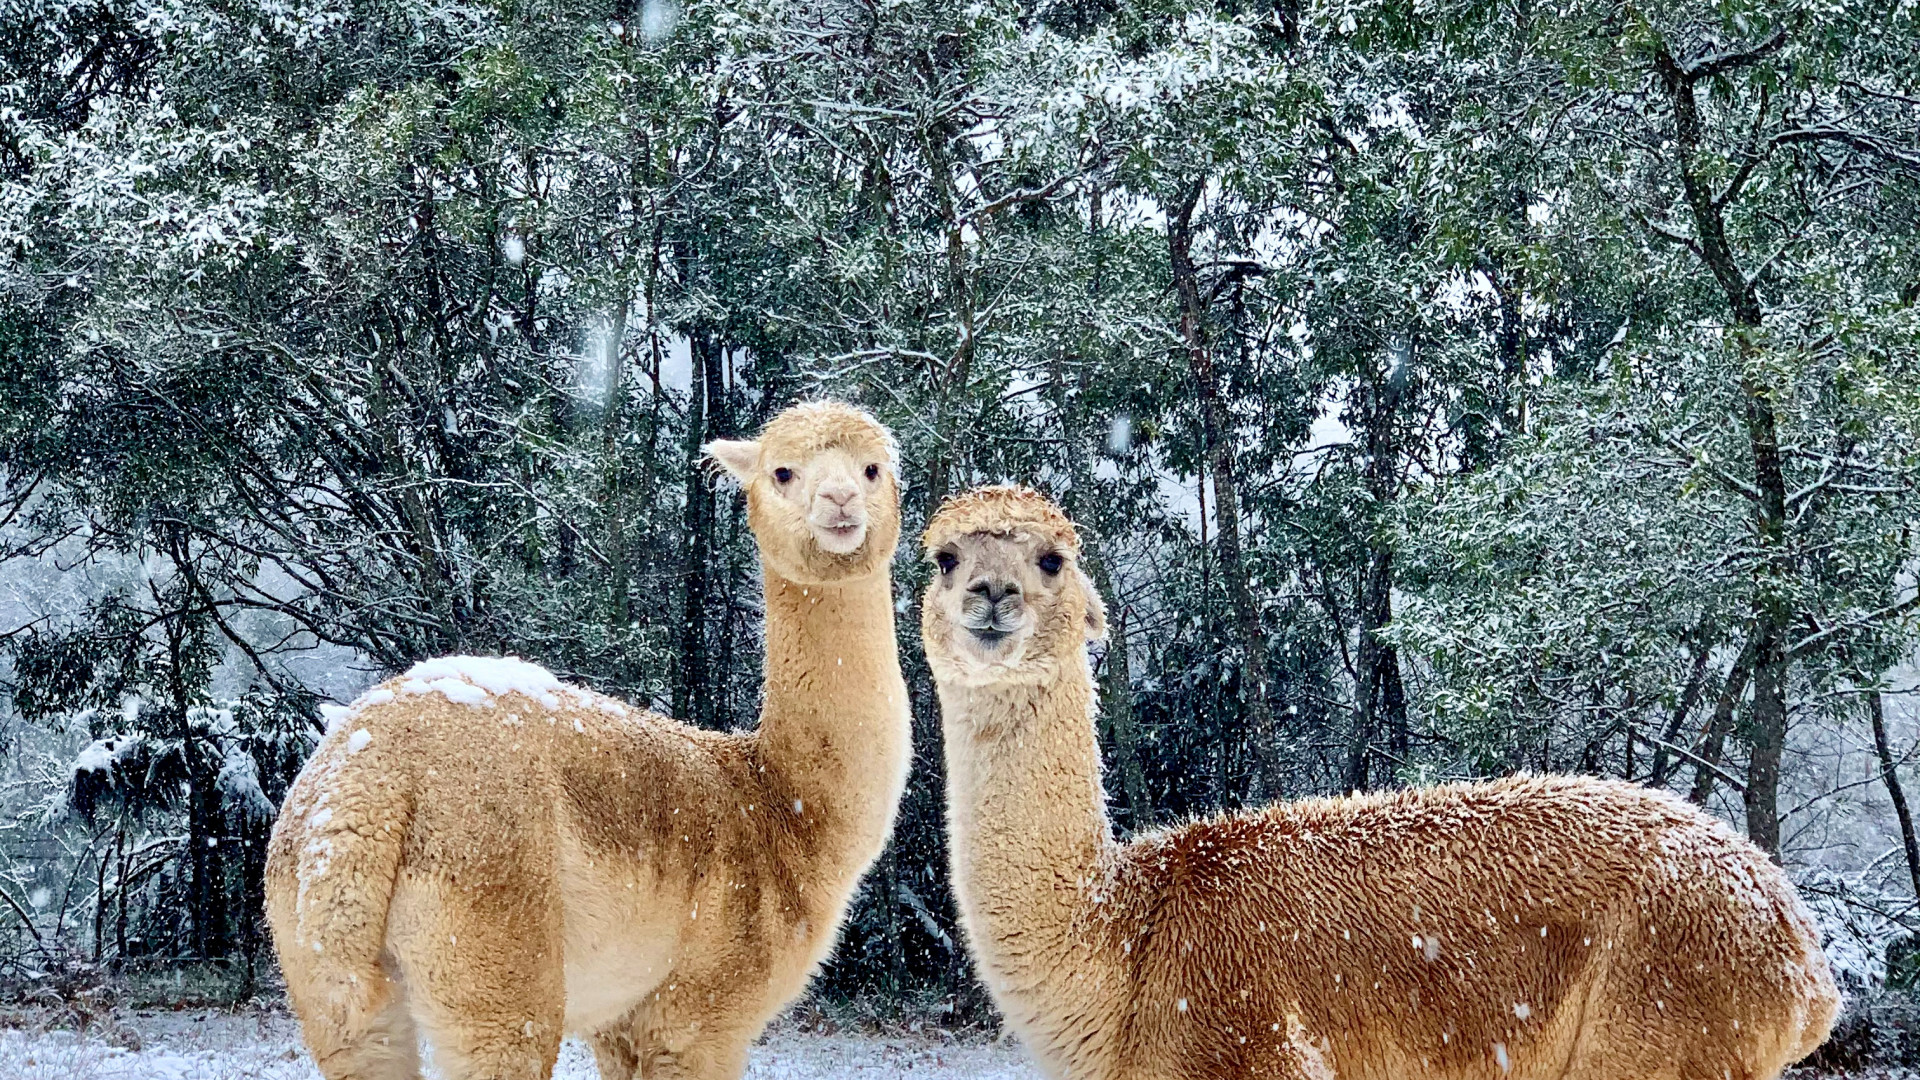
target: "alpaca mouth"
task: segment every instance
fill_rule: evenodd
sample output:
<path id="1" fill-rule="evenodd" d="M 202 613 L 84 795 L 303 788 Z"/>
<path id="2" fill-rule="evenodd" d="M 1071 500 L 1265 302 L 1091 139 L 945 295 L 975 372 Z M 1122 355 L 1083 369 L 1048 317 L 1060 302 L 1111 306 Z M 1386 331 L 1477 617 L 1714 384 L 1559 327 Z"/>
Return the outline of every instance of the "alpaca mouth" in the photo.
<path id="1" fill-rule="evenodd" d="M 865 526 L 864 521 L 850 519 L 826 524 L 816 524 L 814 528 L 823 548 L 838 554 L 847 554 L 857 548 L 864 538 Z"/>
<path id="2" fill-rule="evenodd" d="M 1011 635 L 1011 630 L 990 626 L 983 627 L 967 627 L 968 631 L 978 643 L 990 649 L 995 648 Z"/>

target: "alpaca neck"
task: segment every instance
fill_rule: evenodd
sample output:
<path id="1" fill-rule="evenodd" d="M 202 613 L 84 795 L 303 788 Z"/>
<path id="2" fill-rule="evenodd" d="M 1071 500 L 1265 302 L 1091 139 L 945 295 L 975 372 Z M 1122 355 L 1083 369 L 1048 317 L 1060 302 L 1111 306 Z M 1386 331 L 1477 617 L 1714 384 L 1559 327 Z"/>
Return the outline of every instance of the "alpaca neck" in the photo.
<path id="1" fill-rule="evenodd" d="M 1004 1009 L 1017 1025 L 1046 1024 L 1046 1014 L 1095 1004 L 1087 996 L 1112 983 L 1095 975 L 1104 960 L 1091 935 L 1092 894 L 1108 871 L 1115 848 L 1107 815 L 1092 710 L 1090 675 L 1083 655 L 1068 659 L 1057 679 L 1045 686 L 940 686 L 947 753 L 953 876 L 974 949 Z"/>
<path id="2" fill-rule="evenodd" d="M 876 846 L 889 827 L 905 780 L 910 741 L 906 693 L 898 662 L 890 579 L 884 571 L 864 579 L 830 585 L 798 585 L 766 569 L 766 692 L 758 735 L 759 757 L 774 782 L 799 802 L 807 819 L 843 823 L 853 830 L 852 837 Z"/>

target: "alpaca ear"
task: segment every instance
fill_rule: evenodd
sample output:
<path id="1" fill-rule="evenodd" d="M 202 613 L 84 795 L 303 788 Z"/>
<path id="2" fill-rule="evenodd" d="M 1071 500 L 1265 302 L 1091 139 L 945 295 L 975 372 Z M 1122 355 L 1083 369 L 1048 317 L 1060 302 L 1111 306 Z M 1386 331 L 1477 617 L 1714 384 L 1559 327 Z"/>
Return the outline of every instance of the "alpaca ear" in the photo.
<path id="1" fill-rule="evenodd" d="M 718 463 L 735 479 L 743 484 L 749 484 L 758 471 L 760 455 L 760 446 L 756 441 L 716 440 L 705 444 L 703 452 Z"/>
<path id="2" fill-rule="evenodd" d="M 1086 602 L 1085 616 L 1087 627 L 1087 641 L 1096 642 L 1105 640 L 1107 632 L 1104 604 L 1097 590 L 1087 575 L 1076 569 Z"/>

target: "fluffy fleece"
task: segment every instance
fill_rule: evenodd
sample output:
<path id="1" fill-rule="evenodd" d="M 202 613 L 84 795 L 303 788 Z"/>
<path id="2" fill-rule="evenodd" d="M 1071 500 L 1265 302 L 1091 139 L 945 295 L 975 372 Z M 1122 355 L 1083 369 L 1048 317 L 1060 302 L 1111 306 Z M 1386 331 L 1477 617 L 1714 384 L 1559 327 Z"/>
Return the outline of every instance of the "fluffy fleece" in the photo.
<path id="1" fill-rule="evenodd" d="M 890 436 L 863 412 L 816 403 L 777 416 L 755 442 L 718 443 L 708 449 L 744 485 L 766 580 L 766 691 L 759 729 L 745 734 L 704 731 L 576 689 L 519 661 L 454 658 L 432 661 L 372 691 L 334 723 L 288 796 L 270 842 L 266 906 L 292 1001 L 319 1069 L 330 1080 L 407 1080 L 418 1075 L 414 1035 L 425 1032 L 445 1076 L 493 1080 L 547 1077 L 564 1032 L 587 1036 L 605 1076 L 736 1078 L 749 1045 L 830 949 L 856 881 L 881 850 L 906 780 L 910 742 L 905 689 L 898 666 L 888 566 L 900 533 Z"/>
<path id="2" fill-rule="evenodd" d="M 1553 775 L 1293 803 L 1203 820 L 1117 844 L 1105 814 L 1085 641 L 1101 629 L 1099 600 L 1077 568 L 1074 531 L 1055 507 L 1030 491 L 1002 488 L 956 498 L 933 519 L 924 541 L 939 565 L 923 606 L 923 634 L 943 708 L 954 883 L 970 945 L 993 998 L 1054 1078 L 1509 1078 L 1748 1080 L 1774 1077 L 1825 1039 L 1840 1000 L 1812 928 L 1782 871 L 1730 829 L 1671 796 L 1624 783 Z M 981 639 L 968 629 L 1020 624 L 1007 638 Z M 1023 613 L 983 615 L 981 605 L 993 597 Z"/>

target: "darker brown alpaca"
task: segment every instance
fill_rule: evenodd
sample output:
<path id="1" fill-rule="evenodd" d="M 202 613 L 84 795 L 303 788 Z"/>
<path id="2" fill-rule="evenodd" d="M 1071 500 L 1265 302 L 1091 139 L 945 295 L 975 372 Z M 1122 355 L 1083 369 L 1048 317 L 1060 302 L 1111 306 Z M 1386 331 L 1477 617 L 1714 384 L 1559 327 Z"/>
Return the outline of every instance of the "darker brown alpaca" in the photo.
<path id="1" fill-rule="evenodd" d="M 991 487 L 949 500 L 924 537 L 938 568 L 923 605 L 923 636 L 943 710 L 954 887 L 977 967 L 1003 1013 L 1052 1076 L 1065 1080 L 1333 1080 L 1510 1080 L 1772 1080 L 1824 1040 L 1840 1000 L 1815 934 L 1785 875 L 1751 844 L 1681 800 L 1626 783 L 1553 775 L 1280 805 L 1198 821 L 1117 844 L 1106 819 L 1085 642 L 1102 630 L 1101 602 L 1077 566 L 1079 539 L 1061 512 L 1032 491 Z"/>

